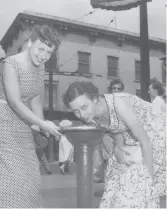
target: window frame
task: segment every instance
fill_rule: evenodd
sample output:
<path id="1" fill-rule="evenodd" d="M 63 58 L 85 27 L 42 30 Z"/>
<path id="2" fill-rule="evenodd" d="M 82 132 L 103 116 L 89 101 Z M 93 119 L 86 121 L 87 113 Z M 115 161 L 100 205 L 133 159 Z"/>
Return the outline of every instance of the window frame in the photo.
<path id="1" fill-rule="evenodd" d="M 119 75 L 119 57 L 118 56 L 108 55 L 107 56 L 107 77 L 110 78 L 117 78 Z M 111 58 L 111 57 L 117 60 L 117 64 L 115 72 L 116 72 L 116 75 L 109 75 L 110 70 L 109 72 L 109 68 L 112 69 L 114 69 L 110 66 L 109 65 L 109 58 Z M 113 72 L 112 70 L 111 72 Z"/>
<path id="2" fill-rule="evenodd" d="M 141 61 L 139 60 L 135 60 L 135 80 L 136 82 L 140 82 L 141 80 L 141 78 L 137 79 L 137 73 L 139 73 L 139 77 L 140 77 L 140 73 L 141 65 Z M 136 68 L 136 63 L 139 63 L 140 65 L 140 69 L 138 71 Z"/>
<path id="3" fill-rule="evenodd" d="M 85 74 L 90 74 L 91 70 L 91 53 L 89 52 L 78 51 L 78 67 L 77 72 Z M 88 63 L 86 63 L 80 62 L 79 55 L 80 54 L 84 54 L 88 55 Z M 81 72 L 80 69 L 80 64 L 83 65 L 88 66 L 88 72 Z"/>
<path id="4" fill-rule="evenodd" d="M 141 90 L 140 89 L 136 89 L 135 95 L 141 98 Z"/>

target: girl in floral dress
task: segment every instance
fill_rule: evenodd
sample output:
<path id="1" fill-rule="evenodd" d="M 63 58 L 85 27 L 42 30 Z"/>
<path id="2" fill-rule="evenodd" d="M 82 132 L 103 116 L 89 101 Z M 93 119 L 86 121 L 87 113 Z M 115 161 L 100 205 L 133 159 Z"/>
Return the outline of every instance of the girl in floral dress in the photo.
<path id="1" fill-rule="evenodd" d="M 165 115 L 161 114 L 158 116 L 152 114 L 152 104 L 141 99 L 133 95 L 125 93 L 115 93 L 108 95 L 99 95 L 98 90 L 91 82 L 74 82 L 68 89 L 65 95 L 64 100 L 66 106 L 72 110 L 77 117 L 88 123 L 103 126 L 109 130 L 112 135 L 114 148 L 110 154 L 105 179 L 105 184 L 104 193 L 100 205 L 101 208 L 159 208 L 159 196 L 165 194 L 166 172 L 166 154 Z"/>

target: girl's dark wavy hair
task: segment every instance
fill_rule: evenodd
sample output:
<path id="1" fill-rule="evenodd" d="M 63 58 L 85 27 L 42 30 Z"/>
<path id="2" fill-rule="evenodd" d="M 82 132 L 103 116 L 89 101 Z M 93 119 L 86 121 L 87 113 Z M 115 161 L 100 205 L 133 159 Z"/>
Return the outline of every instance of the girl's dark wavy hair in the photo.
<path id="1" fill-rule="evenodd" d="M 91 99 L 98 97 L 99 94 L 98 89 L 98 88 L 90 82 L 81 82 L 75 81 L 77 82 L 73 82 L 69 87 L 65 93 L 63 99 L 64 103 L 67 108 L 69 108 L 69 103 L 75 100 L 78 96 L 86 94 L 84 95 L 86 95 Z"/>
<path id="2" fill-rule="evenodd" d="M 60 43 L 59 37 L 58 36 L 54 30 L 50 27 L 46 25 L 40 25 L 42 26 L 37 26 L 33 28 L 29 37 L 26 37 L 26 38 L 23 43 L 22 43 L 18 49 L 18 53 L 22 52 L 23 51 L 28 48 L 28 42 L 30 38 L 32 42 L 37 41 L 35 40 L 40 39 L 43 43 L 43 41 L 48 40 L 54 45 L 56 49 L 59 47 Z"/>
<path id="3" fill-rule="evenodd" d="M 34 41 L 38 39 L 38 37 L 41 41 L 48 40 L 53 44 L 54 44 L 57 49 L 60 44 L 60 41 L 58 36 L 54 30 L 50 27 L 47 25 L 42 25 L 40 26 L 33 27 L 35 28 L 33 29 L 30 37 L 31 41 Z"/>

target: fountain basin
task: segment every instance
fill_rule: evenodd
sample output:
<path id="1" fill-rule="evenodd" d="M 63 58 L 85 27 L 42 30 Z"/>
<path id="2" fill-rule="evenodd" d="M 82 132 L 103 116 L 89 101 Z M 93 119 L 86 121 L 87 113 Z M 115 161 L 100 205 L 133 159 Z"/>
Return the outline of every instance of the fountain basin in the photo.
<path id="1" fill-rule="evenodd" d="M 100 140 L 104 134 L 104 130 L 102 128 L 98 128 L 91 126 L 73 126 L 71 127 L 61 128 L 60 132 L 63 134 L 65 134 L 67 138 L 71 143 L 76 144 L 81 143 L 86 143 L 90 145 L 96 145 Z"/>

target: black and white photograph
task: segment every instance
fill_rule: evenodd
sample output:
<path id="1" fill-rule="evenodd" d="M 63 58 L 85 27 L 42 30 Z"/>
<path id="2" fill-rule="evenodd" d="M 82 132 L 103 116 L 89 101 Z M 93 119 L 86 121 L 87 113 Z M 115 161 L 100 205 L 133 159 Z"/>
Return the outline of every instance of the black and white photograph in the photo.
<path id="1" fill-rule="evenodd" d="M 0 0 L 0 208 L 126 208 L 166 208 L 166 144 L 167 140 L 166 129 L 166 38 L 167 0 Z"/>

